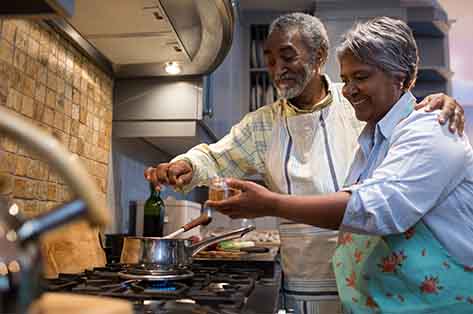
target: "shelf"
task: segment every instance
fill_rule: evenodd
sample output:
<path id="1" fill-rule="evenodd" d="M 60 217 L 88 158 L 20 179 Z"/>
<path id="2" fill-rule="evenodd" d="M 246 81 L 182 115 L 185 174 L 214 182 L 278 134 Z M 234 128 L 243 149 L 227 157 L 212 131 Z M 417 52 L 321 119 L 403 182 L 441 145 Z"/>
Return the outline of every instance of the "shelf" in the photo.
<path id="1" fill-rule="evenodd" d="M 268 25 L 258 24 L 250 25 L 249 66 L 250 64 L 249 73 L 249 112 L 253 111 L 267 104 L 269 104 L 275 101 L 277 97 L 276 91 L 270 81 L 267 67 L 265 67 L 264 58 L 264 42 L 267 36 L 268 30 Z"/>
<path id="2" fill-rule="evenodd" d="M 418 100 L 422 99 L 427 95 L 438 93 L 443 93 L 448 94 L 449 92 L 449 82 L 447 81 L 443 81 L 439 80 L 435 81 L 420 80 L 419 82 L 418 80 L 412 91 Z"/>
<path id="3" fill-rule="evenodd" d="M 448 16 L 445 11 L 441 8 L 433 5 L 427 6 L 421 5 L 417 5 L 413 4 L 407 11 L 407 20 L 408 24 L 412 29 L 415 36 L 438 37 L 443 37 L 447 36 L 450 27 L 450 23 L 448 20 Z"/>
<path id="4" fill-rule="evenodd" d="M 419 69 L 418 74 L 417 81 L 438 81 L 445 82 L 449 80 L 453 74 L 450 70 L 444 67 L 436 66 L 420 66 Z"/>
<path id="5" fill-rule="evenodd" d="M 258 24 L 260 25 L 251 25 L 250 28 L 250 52 L 249 50 L 250 56 L 250 68 L 254 68 L 257 69 L 265 67 L 264 58 L 264 43 L 266 39 L 268 31 L 268 25 L 264 25 Z"/>
<path id="6" fill-rule="evenodd" d="M 443 21 L 409 21 L 408 23 L 409 27 L 413 30 L 414 36 L 442 37 L 447 36 L 450 26 L 449 22 Z"/>

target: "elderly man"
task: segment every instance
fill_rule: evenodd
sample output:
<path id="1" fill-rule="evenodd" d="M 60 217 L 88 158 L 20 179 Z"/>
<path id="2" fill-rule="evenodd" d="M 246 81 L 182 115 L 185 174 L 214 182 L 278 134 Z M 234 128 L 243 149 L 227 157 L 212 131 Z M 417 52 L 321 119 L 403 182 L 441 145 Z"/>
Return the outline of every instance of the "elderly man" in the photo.
<path id="1" fill-rule="evenodd" d="M 207 184 L 210 178 L 215 175 L 240 178 L 259 173 L 272 191 L 289 194 L 312 195 L 337 191 L 343 183 L 354 154 L 358 135 L 363 127 L 357 120 L 350 104 L 341 93 L 342 84 L 333 84 L 327 75 L 321 74 L 321 67 L 326 63 L 329 43 L 325 28 L 317 18 L 306 14 L 294 13 L 279 17 L 271 24 L 268 37 L 264 47 L 265 60 L 269 73 L 278 92 L 279 100 L 246 115 L 228 134 L 215 144 L 199 145 L 168 163 L 164 163 L 146 170 L 145 177 L 157 185 L 167 184 L 188 190 L 197 185 Z M 284 297 L 285 307 L 299 313 L 336 313 L 340 309 L 336 301 L 320 301 L 337 299 L 336 286 L 330 263 L 336 244 L 337 232 L 284 220 L 280 222 L 281 256 L 284 279 Z M 444 120 L 449 117 L 452 132 L 457 128 L 461 134 L 463 126 L 463 110 L 449 96 L 438 95 L 427 97 L 431 107 L 444 107 L 440 120 Z"/>

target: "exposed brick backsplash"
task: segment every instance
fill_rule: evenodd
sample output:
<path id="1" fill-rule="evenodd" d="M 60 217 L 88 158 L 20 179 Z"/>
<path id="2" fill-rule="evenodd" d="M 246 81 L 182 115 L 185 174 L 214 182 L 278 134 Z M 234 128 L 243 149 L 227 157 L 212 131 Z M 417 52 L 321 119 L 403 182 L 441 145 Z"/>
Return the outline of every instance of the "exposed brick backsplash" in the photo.
<path id="1" fill-rule="evenodd" d="M 78 156 L 94 179 L 104 199 L 107 187 L 108 157 L 110 149 L 112 124 L 112 96 L 113 80 L 104 73 L 74 47 L 63 37 L 48 27 L 33 21 L 18 19 L 0 19 L 0 104 L 18 113 L 31 122 L 41 127 L 60 140 L 67 149 Z M 6 181 L 0 192 L 1 195 L 18 204 L 25 216 L 29 217 L 45 211 L 73 197 L 70 189 L 49 164 L 21 145 L 0 133 L 0 172 Z"/>

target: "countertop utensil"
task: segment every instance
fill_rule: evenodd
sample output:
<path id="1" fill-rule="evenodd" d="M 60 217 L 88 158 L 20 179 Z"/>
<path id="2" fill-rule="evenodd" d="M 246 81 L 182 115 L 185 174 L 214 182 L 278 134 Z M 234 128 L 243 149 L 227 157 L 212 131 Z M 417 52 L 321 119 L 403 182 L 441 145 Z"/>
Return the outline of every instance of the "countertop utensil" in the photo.
<path id="1" fill-rule="evenodd" d="M 213 217 L 209 217 L 207 214 L 203 214 L 201 215 L 190 222 L 184 225 L 179 229 L 178 230 L 167 235 L 163 237 L 160 238 L 164 239 L 172 239 L 187 231 L 188 231 L 200 225 L 206 225 L 210 223 Z"/>

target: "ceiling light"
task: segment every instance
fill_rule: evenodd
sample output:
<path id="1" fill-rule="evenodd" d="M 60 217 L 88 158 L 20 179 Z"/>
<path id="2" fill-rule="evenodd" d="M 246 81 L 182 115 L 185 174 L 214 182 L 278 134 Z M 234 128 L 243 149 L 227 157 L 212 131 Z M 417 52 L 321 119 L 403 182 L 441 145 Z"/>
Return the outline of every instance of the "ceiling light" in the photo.
<path id="1" fill-rule="evenodd" d="M 175 75 L 180 73 L 181 71 L 182 70 L 180 65 L 176 62 L 166 62 L 165 65 L 165 70 L 168 74 Z"/>

